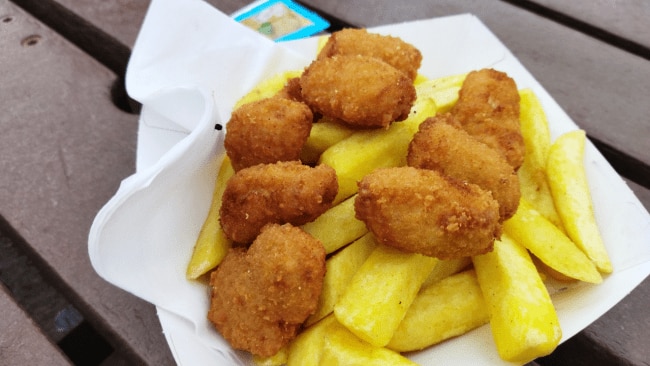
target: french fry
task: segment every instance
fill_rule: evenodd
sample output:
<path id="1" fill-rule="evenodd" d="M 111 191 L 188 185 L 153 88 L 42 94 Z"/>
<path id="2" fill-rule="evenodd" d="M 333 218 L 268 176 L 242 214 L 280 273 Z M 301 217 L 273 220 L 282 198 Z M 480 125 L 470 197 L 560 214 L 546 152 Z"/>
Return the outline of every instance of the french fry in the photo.
<path id="1" fill-rule="evenodd" d="M 230 160 L 226 155 L 219 170 L 215 184 L 211 205 L 194 247 L 193 253 L 186 271 L 186 278 L 194 280 L 206 273 L 218 265 L 225 256 L 232 244 L 232 243 L 225 235 L 221 227 L 219 220 L 219 212 L 226 183 L 234 173 Z"/>
<path id="2" fill-rule="evenodd" d="M 355 195 L 332 207 L 313 221 L 301 226 L 302 229 L 321 241 L 325 248 L 327 255 L 348 244 L 364 235 L 368 231 L 365 223 L 355 218 L 354 201 Z"/>
<path id="3" fill-rule="evenodd" d="M 333 312 L 334 306 L 347 287 L 351 279 L 365 261 L 376 246 L 376 242 L 371 234 L 369 232 L 340 251 L 327 260 L 326 265 L 326 272 L 320 297 L 316 312 L 308 318 L 305 324 L 310 325 Z"/>
<path id="4" fill-rule="evenodd" d="M 451 108 L 458 98 L 458 92 L 466 74 L 462 74 L 430 80 L 423 80 L 419 78 L 415 87 L 417 96 L 408 118 L 402 122 L 394 123 L 386 130 L 358 131 L 323 151 L 319 162 L 333 167 L 337 172 L 339 184 L 339 191 L 334 203 L 341 201 L 357 192 L 357 181 L 361 180 L 365 175 L 377 168 L 406 165 L 406 156 L 409 143 L 423 121 L 439 112 L 443 112 Z"/>
<path id="5" fill-rule="evenodd" d="M 378 245 L 351 279 L 350 283 L 334 307 L 334 313 L 338 321 L 345 326 L 358 337 L 376 347 L 383 347 L 389 342 L 419 290 L 421 285 L 435 266 L 437 259 L 413 253 L 408 253 L 383 245 Z"/>
<path id="6" fill-rule="evenodd" d="M 418 86 L 420 84 L 429 80 L 426 76 L 423 75 L 418 73 L 415 78 L 413 82 L 414 86 Z"/>
<path id="7" fill-rule="evenodd" d="M 576 130 L 560 136 L 553 144 L 550 149 L 547 165 L 547 169 L 550 187 L 561 218 L 568 235 L 576 244 L 595 264 L 599 271 L 606 273 L 612 273 L 612 265 L 598 228 L 594 215 L 592 202 L 583 162 L 586 136 L 584 130 Z"/>
<path id="8" fill-rule="evenodd" d="M 242 105 L 245 104 L 262 99 L 271 97 L 284 88 L 287 80 L 301 75 L 303 71 L 301 70 L 292 70 L 274 75 L 269 78 L 264 80 L 254 87 L 252 90 L 237 101 L 233 109 L 236 109 Z"/>
<path id="9" fill-rule="evenodd" d="M 327 334 L 331 333 L 333 327 L 340 326 L 332 314 L 302 331 L 289 345 L 288 349 L 287 366 L 315 366 L 320 365 L 320 361 L 323 348 L 324 340 Z"/>
<path id="10" fill-rule="evenodd" d="M 391 124 L 387 129 L 358 131 L 325 150 L 320 157 L 319 163 L 328 165 L 336 170 L 338 179 L 339 188 L 337 196 L 334 201 L 335 204 L 349 197 L 358 191 L 357 182 L 370 172 L 378 168 L 405 165 L 408 146 L 420 123 L 424 121 L 428 116 L 435 114 L 435 106 L 433 100 L 426 98 L 416 102 L 417 107 L 413 107 L 411 113 L 407 119 L 401 122 Z"/>
<path id="11" fill-rule="evenodd" d="M 591 283 L 602 283 L 602 278 L 593 262 L 561 231 L 532 207 L 526 200 L 522 198 L 517 211 L 512 217 L 504 222 L 503 227 L 504 231 L 517 242 L 524 246 L 543 262 L 555 270 L 569 277 Z"/>
<path id="12" fill-rule="evenodd" d="M 255 355 L 253 357 L 253 361 L 256 366 L 281 366 L 287 364 L 288 354 L 288 347 L 285 346 L 278 351 L 275 355 L 267 357 L 263 357 Z"/>
<path id="13" fill-rule="evenodd" d="M 471 257 L 463 257 L 463 258 L 444 260 L 439 260 L 427 278 L 422 284 L 421 289 L 423 289 L 441 280 L 459 272 L 464 269 L 468 267 L 471 263 Z"/>
<path id="14" fill-rule="evenodd" d="M 381 347 L 377 347 L 365 342 L 358 338 L 347 329 L 339 324 L 331 326 L 330 332 L 325 337 L 323 344 L 323 348 L 319 365 L 326 366 L 382 366 L 386 365 L 399 366 L 413 366 L 418 364 L 411 361 L 397 352 Z"/>
<path id="15" fill-rule="evenodd" d="M 408 310 L 404 318 L 386 347 L 399 352 L 403 352 L 420 350 L 445 340 L 465 333 L 470 330 L 486 324 L 489 320 L 489 315 L 474 270 L 468 270 L 443 279 L 428 286 L 422 288 Z"/>
<path id="16" fill-rule="evenodd" d="M 313 124 L 311 130 L 310 134 L 302 149 L 300 158 L 303 163 L 310 164 L 318 162 L 321 154 L 329 147 L 353 134 L 355 130 L 343 124 L 328 117 L 323 117 L 318 122 Z"/>
<path id="17" fill-rule="evenodd" d="M 524 89 L 519 91 L 520 97 L 520 110 L 521 132 L 526 148 L 526 152 L 523 163 L 517 172 L 520 182 L 521 195 L 540 213 L 559 228 L 563 230 L 562 222 L 557 212 L 547 179 L 546 169 L 547 159 L 551 143 L 549 127 L 542 105 L 532 90 Z"/>
<path id="18" fill-rule="evenodd" d="M 526 363 L 538 357 L 550 354 L 557 347 L 562 335 L 559 321 L 549 294 L 536 269 L 526 249 L 510 238 L 507 234 L 503 234 L 501 240 L 496 242 L 493 252 L 473 257 L 473 261 L 480 286 L 490 314 L 490 325 L 498 353 L 506 361 Z"/>
<path id="19" fill-rule="evenodd" d="M 449 109 L 458 98 L 457 94 L 465 75 L 445 77 L 439 79 L 429 80 L 419 74 L 415 82 L 417 98 L 411 110 L 408 120 L 409 122 L 413 121 L 418 125 L 425 118 L 434 115 L 438 109 L 438 104 L 444 108 Z M 310 135 L 303 148 L 301 155 L 301 160 L 306 163 L 313 163 L 317 162 L 321 154 L 330 147 L 340 141 L 354 134 L 357 130 L 353 129 L 327 117 L 323 117 L 319 122 L 313 125 Z"/>
<path id="20" fill-rule="evenodd" d="M 468 74 L 460 74 L 427 80 L 415 80 L 416 92 L 419 98 L 427 97 L 433 100 L 435 104 L 437 113 L 444 113 L 451 109 L 458 99 L 458 93 L 467 75 Z"/>

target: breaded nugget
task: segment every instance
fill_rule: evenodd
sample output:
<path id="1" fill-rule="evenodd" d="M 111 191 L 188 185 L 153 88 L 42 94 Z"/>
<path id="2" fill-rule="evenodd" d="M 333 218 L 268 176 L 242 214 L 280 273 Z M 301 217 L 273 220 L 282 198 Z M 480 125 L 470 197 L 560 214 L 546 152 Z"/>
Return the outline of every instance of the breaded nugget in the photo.
<path id="1" fill-rule="evenodd" d="M 289 161 L 299 159 L 302 148 L 310 133 L 313 120 L 313 116 L 309 107 L 302 103 L 285 98 L 273 97 L 245 104 L 234 111 L 226 127 L 226 133 L 224 144 L 226 151 L 232 162 L 233 168 L 237 171 L 243 168 L 263 163 L 274 163 L 278 161 Z"/>
<path id="2" fill-rule="evenodd" d="M 375 57 L 406 73 L 411 80 L 415 79 L 422 60 L 421 52 L 417 48 L 397 37 L 387 36 L 374 33 L 370 33 L 365 29 L 344 29 L 331 34 L 318 56 L 319 58 L 330 57 L 337 55 L 361 55 Z"/>
<path id="3" fill-rule="evenodd" d="M 373 57 L 340 55 L 329 58 L 323 58 L 312 62 L 302 75 L 300 81 L 303 99 L 313 110 L 327 116 L 339 119 L 353 127 L 362 128 L 368 128 L 387 127 L 391 122 L 405 119 L 408 115 L 416 96 L 415 89 L 411 80 L 402 72 L 382 61 Z"/>
<path id="4" fill-rule="evenodd" d="M 499 204 L 499 213 L 502 221 L 512 216 L 518 207 L 520 196 L 520 187 L 517 174 L 501 154 L 471 136 L 463 130 L 447 123 L 454 117 L 449 114 L 441 114 L 430 118 L 421 124 L 409 146 L 407 161 L 408 165 L 414 167 L 435 170 L 449 177 L 475 184 L 492 193 L 493 197 Z"/>
<path id="5" fill-rule="evenodd" d="M 295 77 L 287 80 L 286 84 L 284 86 L 277 94 L 277 96 L 288 99 L 296 101 L 302 102 L 302 99 L 300 83 L 300 77 Z"/>
<path id="6" fill-rule="evenodd" d="M 273 355 L 295 337 L 301 325 L 316 309 L 321 291 L 325 272 L 325 250 L 321 242 L 299 228 L 287 224 L 283 225 L 270 224 L 265 226 L 247 251 L 242 248 L 231 249 L 217 269 L 212 273 L 210 278 L 211 300 L 208 318 L 233 348 L 244 350 L 263 357 Z"/>
<path id="7" fill-rule="evenodd" d="M 312 221 L 330 207 L 338 191 L 336 172 L 328 165 L 319 165 L 313 168 L 296 161 L 258 165 L 240 170 L 227 182 L 220 211 L 220 222 L 226 236 L 237 243 L 248 244 L 254 240 L 262 227 L 268 223 L 290 223 L 298 226 Z"/>
<path id="8" fill-rule="evenodd" d="M 517 87 L 513 79 L 504 73 L 493 69 L 483 69 L 477 71 L 473 71 L 468 74 L 459 92 L 459 99 L 451 111 L 464 130 L 474 137 L 503 154 L 510 165 L 516 170 L 522 165 L 525 149 L 520 126 L 519 96 Z"/>
<path id="9" fill-rule="evenodd" d="M 473 184 L 457 181 L 442 175 L 435 171 L 410 167 L 380 168 L 363 178 L 359 185 L 359 191 L 355 201 L 356 218 L 365 222 L 368 228 L 381 243 L 409 252 L 414 252 L 443 259 L 450 259 L 471 256 L 488 252 L 493 248 L 494 239 L 500 237 L 501 227 L 499 220 L 498 204 L 490 193 Z"/>

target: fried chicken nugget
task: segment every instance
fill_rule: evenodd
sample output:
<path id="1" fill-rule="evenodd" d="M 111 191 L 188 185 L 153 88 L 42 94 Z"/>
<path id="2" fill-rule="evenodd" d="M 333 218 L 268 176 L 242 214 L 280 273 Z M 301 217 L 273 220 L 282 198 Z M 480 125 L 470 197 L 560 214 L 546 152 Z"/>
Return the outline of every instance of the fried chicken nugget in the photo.
<path id="1" fill-rule="evenodd" d="M 287 80 L 284 86 L 277 94 L 278 97 L 280 97 L 300 102 L 302 102 L 302 97 L 300 83 L 300 77 L 295 77 Z"/>
<path id="2" fill-rule="evenodd" d="M 411 80 L 415 80 L 419 68 L 421 64 L 422 58 L 421 52 L 417 48 L 397 37 L 387 36 L 374 33 L 370 33 L 365 29 L 344 29 L 331 34 L 326 43 L 319 53 L 317 58 L 331 57 L 337 55 L 361 55 L 375 57 L 406 73 Z"/>
<path id="3" fill-rule="evenodd" d="M 336 172 L 328 165 L 319 165 L 313 168 L 296 161 L 257 165 L 240 170 L 227 182 L 220 211 L 220 222 L 226 236 L 237 243 L 248 244 L 254 240 L 264 225 L 271 223 L 301 225 L 312 221 L 330 207 L 338 191 Z"/>
<path id="4" fill-rule="evenodd" d="M 450 112 L 455 115 L 461 127 L 471 135 L 487 145 L 501 152 L 512 167 L 516 170 L 520 167 L 523 161 L 525 150 L 523 139 L 521 134 L 519 105 L 520 99 L 515 81 L 505 73 L 492 69 L 483 69 L 477 71 L 473 71 L 468 74 L 459 92 L 459 99 Z"/>
<path id="5" fill-rule="evenodd" d="M 289 161 L 299 159 L 302 148 L 310 133 L 313 120 L 313 115 L 310 108 L 303 103 L 285 98 L 272 97 L 245 104 L 234 111 L 228 123 L 224 143 L 225 149 L 232 162 L 235 171 L 262 163 L 274 163 L 278 161 Z"/>
<path id="6" fill-rule="evenodd" d="M 501 227 L 499 220 L 498 203 L 492 198 L 491 194 L 474 184 L 457 181 L 442 175 L 435 171 L 405 166 L 401 167 L 378 169 L 363 178 L 359 185 L 359 190 L 355 203 L 356 218 L 363 221 L 379 242 L 405 251 L 418 253 L 443 259 L 451 259 L 482 254 L 492 250 L 495 238 L 500 237 Z"/>
<path id="7" fill-rule="evenodd" d="M 463 130 L 455 127 L 448 123 L 454 118 L 449 114 L 441 114 L 430 118 L 421 124 L 409 146 L 407 161 L 408 165 L 418 168 L 435 170 L 445 175 L 461 181 L 473 183 L 490 192 L 499 205 L 499 214 L 502 221 L 512 216 L 518 207 L 520 196 L 520 186 L 517 174 L 501 154 L 471 136 Z"/>
<path id="8" fill-rule="evenodd" d="M 233 348 L 244 350 L 263 357 L 272 356 L 295 337 L 302 323 L 315 311 L 322 288 L 325 271 L 325 250 L 321 242 L 299 228 L 287 224 L 283 225 L 270 224 L 265 226 L 247 251 L 242 248 L 231 249 L 217 269 L 212 272 L 210 280 L 211 300 L 208 318 Z"/>
<path id="9" fill-rule="evenodd" d="M 371 128 L 386 127 L 394 121 L 400 121 L 406 118 L 416 97 L 415 89 L 411 80 L 402 72 L 382 61 L 373 57 L 361 56 L 340 55 L 329 58 L 317 59 L 311 63 L 300 78 L 301 91 L 304 101 L 315 111 L 327 116 L 336 118 L 356 128 Z"/>

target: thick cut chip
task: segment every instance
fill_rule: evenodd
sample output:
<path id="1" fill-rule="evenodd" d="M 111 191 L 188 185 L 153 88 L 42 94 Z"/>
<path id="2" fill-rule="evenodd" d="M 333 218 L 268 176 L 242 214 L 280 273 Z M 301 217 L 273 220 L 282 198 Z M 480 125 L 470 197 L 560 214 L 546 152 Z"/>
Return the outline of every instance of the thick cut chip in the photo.
<path id="1" fill-rule="evenodd" d="M 550 354 L 558 345 L 562 334 L 558 318 L 550 297 L 526 249 L 505 235 L 496 244 L 493 252 L 474 257 L 473 260 L 480 286 L 490 313 L 490 323 L 494 340 L 499 354 L 504 360 L 525 363 L 542 356 Z"/>
<path id="2" fill-rule="evenodd" d="M 320 363 L 319 365 L 326 366 L 383 366 L 387 365 L 396 366 L 413 366 L 418 365 L 396 352 L 386 348 L 374 346 L 358 338 L 347 329 L 339 324 L 335 324 L 331 329 L 324 339 Z"/>
<path id="3" fill-rule="evenodd" d="M 377 168 L 401 166 L 406 164 L 406 157 L 409 144 L 422 122 L 435 114 L 439 105 L 449 105 L 450 101 L 457 97 L 457 92 L 463 79 L 456 77 L 442 78 L 423 82 L 416 87 L 417 97 L 407 119 L 397 124 L 392 124 L 387 130 L 359 131 L 355 133 L 326 149 L 322 154 L 319 161 L 332 167 L 337 171 L 339 190 L 335 203 L 351 196 L 358 191 L 357 184 L 363 177 Z"/>
<path id="4" fill-rule="evenodd" d="M 308 164 L 315 164 L 326 149 L 338 142 L 348 137 L 353 134 L 355 130 L 329 117 L 323 117 L 313 124 L 310 134 L 303 147 L 300 157 L 302 162 Z"/>
<path id="5" fill-rule="evenodd" d="M 221 205 L 223 192 L 226 186 L 226 182 L 234 175 L 234 171 L 230 162 L 229 158 L 225 155 L 217 176 L 213 193 L 211 205 L 198 237 L 189 263 L 186 272 L 187 279 L 196 279 L 209 271 L 218 265 L 225 256 L 233 243 L 226 236 L 219 222 L 219 212 Z"/>
<path id="6" fill-rule="evenodd" d="M 583 162 L 585 141 L 586 139 L 584 130 L 577 130 L 560 136 L 551 147 L 547 164 L 547 171 L 552 194 L 568 235 L 576 244 L 595 264 L 599 271 L 606 273 L 612 273 L 612 265 L 598 228 L 594 214 L 592 202 Z"/>
<path id="7" fill-rule="evenodd" d="M 425 288 L 421 289 L 386 348 L 400 352 L 420 350 L 450 338 L 463 334 L 488 322 L 489 317 L 485 302 L 474 271 L 470 270 L 446 278 Z"/>
<path id="8" fill-rule="evenodd" d="M 302 70 L 291 70 L 271 76 L 271 77 L 262 81 L 252 90 L 239 100 L 236 103 L 233 109 L 236 109 L 245 104 L 266 98 L 272 97 L 282 90 L 290 79 L 298 77 L 302 74 Z"/>
<path id="9" fill-rule="evenodd" d="M 383 347 L 389 342 L 421 286 L 437 262 L 435 258 L 412 253 L 406 253 L 390 247 L 381 245 L 376 247 L 351 280 L 349 285 L 335 306 L 334 313 L 338 321 L 360 338 L 376 347 Z"/>
<path id="10" fill-rule="evenodd" d="M 339 202 L 355 194 L 358 190 L 357 182 L 369 173 L 378 168 L 405 165 L 408 146 L 414 134 L 407 124 L 403 123 L 393 124 L 386 130 L 375 130 L 356 133 L 327 149 L 321 156 L 319 163 L 330 166 L 336 170 L 339 186 L 337 196 L 333 203 Z"/>
<path id="11" fill-rule="evenodd" d="M 354 242 L 347 246 L 327 260 L 326 265 L 326 272 L 318 305 L 316 312 L 307 319 L 306 325 L 309 325 L 332 313 L 335 305 L 348 286 L 352 278 L 375 248 L 376 243 L 372 235 L 368 233 Z"/>
<path id="12" fill-rule="evenodd" d="M 327 253 L 329 254 L 348 244 L 366 234 L 368 230 L 363 222 L 355 218 L 354 201 L 354 196 L 353 196 L 326 211 L 313 221 L 303 225 L 302 229 L 321 241 L 325 248 Z"/>
<path id="13" fill-rule="evenodd" d="M 319 366 L 325 338 L 331 332 L 334 327 L 340 327 L 335 317 L 331 315 L 310 326 L 302 331 L 289 345 L 287 361 L 287 366 Z"/>
<path id="14" fill-rule="evenodd" d="M 459 272 L 467 268 L 472 262 L 470 257 L 462 257 L 454 259 L 446 260 L 439 260 L 438 262 L 431 272 L 428 277 L 422 285 L 422 289 L 426 288 L 441 280 Z"/>
<path id="15" fill-rule="evenodd" d="M 468 74 L 459 74 L 433 79 L 426 79 L 419 82 L 416 79 L 416 92 L 419 99 L 426 97 L 431 98 L 435 103 L 437 113 L 444 113 L 450 110 L 457 101 L 459 91 L 467 75 Z"/>
<path id="16" fill-rule="evenodd" d="M 509 234 L 512 238 L 532 252 L 538 258 L 547 265 L 557 271 L 569 277 L 592 283 L 602 283 L 602 278 L 596 267 L 590 259 L 559 229 L 533 208 L 526 200 L 522 199 L 515 215 L 504 223 L 504 231 Z"/>
<path id="17" fill-rule="evenodd" d="M 286 365 L 288 357 L 288 347 L 286 346 L 279 350 L 275 355 L 264 357 L 256 355 L 253 355 L 253 361 L 256 366 L 281 366 Z"/>
<path id="18" fill-rule="evenodd" d="M 522 196 L 532 204 L 535 209 L 557 226 L 562 230 L 562 224 L 556 209 L 547 179 L 546 165 L 550 146 L 550 132 L 546 116 L 540 102 L 531 89 L 520 90 L 520 109 L 521 131 L 526 149 L 523 163 L 518 172 Z"/>

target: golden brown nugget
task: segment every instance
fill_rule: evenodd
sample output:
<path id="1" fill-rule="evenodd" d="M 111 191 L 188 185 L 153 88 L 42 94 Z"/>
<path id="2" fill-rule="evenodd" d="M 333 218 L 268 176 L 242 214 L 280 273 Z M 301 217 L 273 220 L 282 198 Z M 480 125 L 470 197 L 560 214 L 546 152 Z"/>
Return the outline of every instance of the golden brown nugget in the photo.
<path id="1" fill-rule="evenodd" d="M 278 161 L 289 161 L 299 159 L 302 148 L 310 133 L 313 120 L 313 115 L 309 107 L 302 103 L 285 98 L 273 97 L 245 104 L 233 112 L 227 125 L 224 146 L 235 171 L 262 163 L 274 163 Z"/>
<path id="2" fill-rule="evenodd" d="M 461 127 L 471 135 L 487 145 L 503 154 L 510 165 L 516 170 L 520 167 L 523 161 L 525 150 L 524 142 L 522 137 L 519 118 L 520 114 L 519 107 L 520 97 L 514 80 L 504 73 L 493 69 L 483 69 L 477 71 L 473 71 L 468 74 L 459 92 L 459 98 L 456 104 L 451 110 Z"/>
<path id="3" fill-rule="evenodd" d="M 278 97 L 280 97 L 296 101 L 302 102 L 302 99 L 300 83 L 300 77 L 295 77 L 287 80 L 286 84 L 284 86 L 277 94 Z"/>
<path id="4" fill-rule="evenodd" d="M 361 55 L 375 57 L 406 73 L 411 80 L 415 80 L 419 68 L 421 64 L 422 58 L 421 52 L 417 48 L 397 37 L 387 36 L 374 33 L 370 33 L 365 29 L 344 29 L 331 34 L 323 48 L 319 53 L 318 58 L 331 57 L 337 55 Z"/>
<path id="5" fill-rule="evenodd" d="M 416 97 L 415 89 L 411 80 L 402 72 L 382 61 L 372 57 L 340 55 L 329 58 L 323 58 L 312 62 L 302 75 L 300 81 L 303 99 L 313 110 L 326 116 L 336 118 L 351 126 L 358 128 L 373 128 L 386 127 L 394 121 L 400 121 L 406 118 Z"/>
<path id="6" fill-rule="evenodd" d="M 365 222 L 368 228 L 381 243 L 409 252 L 414 252 L 443 259 L 451 259 L 476 255 L 492 250 L 495 238 L 500 237 L 501 227 L 499 220 L 498 203 L 492 198 L 491 194 L 474 184 L 460 182 L 444 176 L 435 171 L 410 167 L 397 167 L 378 169 L 363 178 L 359 185 L 359 190 L 355 203 L 356 218 Z"/>
<path id="7" fill-rule="evenodd" d="M 449 114 L 442 114 L 430 118 L 421 124 L 409 146 L 407 161 L 408 165 L 413 167 L 434 170 L 458 180 L 473 183 L 490 192 L 499 205 L 499 214 L 502 221 L 512 216 L 518 207 L 520 196 L 520 186 L 517 174 L 501 154 L 471 136 L 463 130 L 455 127 L 447 123 L 454 117 Z"/>
<path id="8" fill-rule="evenodd" d="M 296 161 L 271 164 L 262 164 L 240 170 L 227 182 L 220 211 L 220 221 L 225 234 L 230 239 L 237 243 L 248 244 L 254 240 L 262 227 L 268 223 L 290 223 L 297 226 L 312 221 L 330 207 L 338 191 L 336 172 L 328 165 L 319 165 L 313 168 Z"/>
<path id="9" fill-rule="evenodd" d="M 325 271 L 325 250 L 321 242 L 299 228 L 288 225 L 269 224 L 263 228 L 260 234 L 247 251 L 242 248 L 231 249 L 220 265 L 210 276 L 211 302 L 208 317 L 217 329 L 234 348 L 248 351 L 256 355 L 265 357 L 273 355 L 295 337 L 302 323 L 315 311 L 322 288 Z"/>

